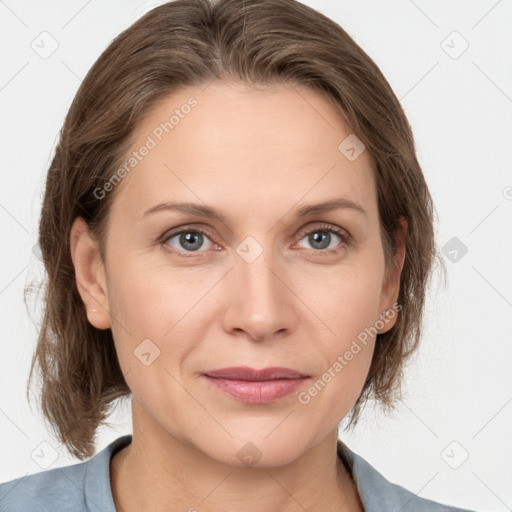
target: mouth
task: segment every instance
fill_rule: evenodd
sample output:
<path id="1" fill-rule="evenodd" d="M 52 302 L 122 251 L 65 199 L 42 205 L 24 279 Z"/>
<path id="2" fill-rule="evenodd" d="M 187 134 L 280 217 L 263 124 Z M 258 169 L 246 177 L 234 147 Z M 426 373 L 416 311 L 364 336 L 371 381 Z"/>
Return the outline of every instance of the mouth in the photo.
<path id="1" fill-rule="evenodd" d="M 201 375 L 215 389 L 232 397 L 239 401 L 247 403 L 260 404 L 275 402 L 301 387 L 310 376 L 288 368 L 280 367 L 271 367 L 258 370 L 247 367 L 233 367 L 205 372 Z"/>

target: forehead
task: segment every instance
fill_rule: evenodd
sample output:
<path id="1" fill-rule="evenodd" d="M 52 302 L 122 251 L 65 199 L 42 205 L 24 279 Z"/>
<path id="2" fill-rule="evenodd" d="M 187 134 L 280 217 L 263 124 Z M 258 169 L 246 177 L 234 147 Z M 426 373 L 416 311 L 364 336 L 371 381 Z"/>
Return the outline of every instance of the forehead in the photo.
<path id="1" fill-rule="evenodd" d="M 133 145 L 126 157 L 139 152 L 136 164 L 120 184 L 118 208 L 129 208 L 131 215 L 142 215 L 143 211 L 161 201 L 177 199 L 231 206 L 238 212 L 249 209 L 254 213 L 285 202 L 290 208 L 302 200 L 307 203 L 343 196 L 366 204 L 366 210 L 375 210 L 375 190 L 370 160 L 365 150 L 357 159 L 349 159 L 343 151 L 346 140 L 351 141 L 354 135 L 330 102 L 317 92 L 294 84 L 280 84 L 258 89 L 239 83 L 217 81 L 205 86 L 190 86 L 167 96 L 154 105 L 139 123 L 133 135 Z"/>

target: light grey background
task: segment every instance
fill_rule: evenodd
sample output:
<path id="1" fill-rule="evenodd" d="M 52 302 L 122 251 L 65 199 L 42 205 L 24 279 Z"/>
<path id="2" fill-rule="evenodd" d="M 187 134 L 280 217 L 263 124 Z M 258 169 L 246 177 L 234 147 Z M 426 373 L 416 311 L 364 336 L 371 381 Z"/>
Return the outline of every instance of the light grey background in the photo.
<path id="1" fill-rule="evenodd" d="M 512 511 L 512 375 L 512 29 L 512 0 L 449 1 L 309 0 L 304 2 L 338 21 L 375 60 L 401 100 L 415 133 L 418 155 L 436 204 L 438 241 L 445 247 L 448 282 L 446 287 L 436 281 L 430 292 L 422 346 L 407 372 L 404 398 L 393 416 L 387 417 L 369 407 L 355 433 L 339 435 L 389 479 L 427 498 L 480 511 Z M 42 263 L 32 251 L 37 239 L 38 219 L 46 173 L 63 118 L 82 78 L 100 53 L 117 34 L 159 2 L 79 0 L 28 1 L 0 0 L 0 32 L 2 64 L 0 68 L 0 157 L 1 161 L 0 216 L 1 257 L 0 292 L 1 343 L 0 352 L 0 482 L 46 469 L 76 462 L 47 430 L 37 409 L 30 409 L 25 397 L 26 378 L 36 339 L 39 306 L 29 317 L 23 302 L 23 287 L 31 280 L 43 277 Z M 129 408 L 125 402 L 112 414 L 112 427 L 99 430 L 98 451 L 115 438 L 131 431 Z"/>

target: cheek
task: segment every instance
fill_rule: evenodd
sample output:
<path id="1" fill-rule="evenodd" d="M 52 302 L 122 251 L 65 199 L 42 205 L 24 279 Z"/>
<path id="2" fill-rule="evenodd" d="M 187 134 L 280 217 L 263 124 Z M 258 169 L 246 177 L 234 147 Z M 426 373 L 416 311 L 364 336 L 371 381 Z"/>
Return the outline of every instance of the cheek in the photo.
<path id="1" fill-rule="evenodd" d="M 126 381 L 134 397 L 141 403 L 151 407 L 165 402 L 166 391 L 172 394 L 174 406 L 186 408 L 186 399 L 173 376 L 181 380 L 179 368 L 180 364 L 195 345 L 194 340 L 201 338 L 196 329 L 201 327 L 196 321 L 192 325 L 189 320 L 193 315 L 193 306 L 197 301 L 200 284 L 189 286 L 175 275 L 143 268 L 139 266 L 133 266 L 129 274 L 120 268 L 112 274 L 113 299 L 111 307 L 113 337 L 120 365 Z"/>
<path id="2" fill-rule="evenodd" d="M 370 326 L 374 325 L 380 314 L 379 308 L 382 283 L 382 275 L 379 262 L 375 261 L 362 265 L 353 265 L 341 266 L 337 269 L 311 276 L 304 276 L 300 278 L 301 285 L 297 292 L 326 325 L 331 335 L 324 338 L 328 340 L 332 339 L 334 344 L 341 342 L 346 342 L 351 338 Z"/>
<path id="3" fill-rule="evenodd" d="M 351 286 L 347 286 L 336 296 L 337 304 L 332 295 L 326 303 L 324 320 L 330 329 L 324 335 L 317 339 L 317 355 L 322 363 L 310 386 L 297 396 L 298 402 L 306 407 L 305 412 L 309 417 L 320 416 L 323 422 L 318 425 L 319 430 L 323 429 L 322 424 L 335 425 L 348 414 L 361 393 L 370 368 L 374 350 L 376 333 L 374 329 L 378 305 L 378 296 L 370 284 L 368 287 Z"/>
<path id="4" fill-rule="evenodd" d="M 124 259 L 123 264 L 115 267 L 109 274 L 109 302 L 112 319 L 112 331 L 120 364 L 129 386 L 133 389 L 144 388 L 152 385 L 146 379 L 149 368 L 144 365 L 150 362 L 150 367 L 159 371 L 166 369 L 175 374 L 180 374 L 182 364 L 198 345 L 198 341 L 205 338 L 210 324 L 207 318 L 212 317 L 211 306 L 209 301 L 214 294 L 207 294 L 208 290 L 212 289 L 220 277 L 212 272 L 208 273 L 173 268 L 167 263 L 148 264 L 141 258 Z M 143 378 L 143 382 L 138 382 L 139 377 Z"/>
<path id="5" fill-rule="evenodd" d="M 158 338 L 164 337 L 173 326 L 187 315 L 205 292 L 207 285 L 202 277 L 191 273 L 186 273 L 179 269 L 174 270 L 168 265 L 151 266 L 146 264 L 142 264 L 135 259 L 131 264 L 127 261 L 112 272 L 112 285 L 114 289 L 112 310 L 134 336 L 148 336 L 152 335 Z"/>
<path id="6" fill-rule="evenodd" d="M 185 305 L 189 302 L 186 296 L 189 292 L 187 287 L 182 285 L 177 281 L 169 282 L 173 277 L 147 268 L 139 264 L 132 264 L 126 258 L 122 264 L 111 269 L 109 273 L 109 305 L 112 322 L 112 331 L 121 366 L 126 373 L 135 367 L 139 368 L 141 361 L 138 352 L 145 354 L 149 353 L 151 359 L 157 361 L 157 357 L 165 348 L 162 342 L 166 335 L 170 336 L 173 328 L 185 314 Z"/>
<path id="7" fill-rule="evenodd" d="M 314 305 L 311 309 L 321 312 L 320 318 L 326 327 L 322 336 L 317 338 L 317 345 L 323 364 L 323 370 L 319 377 L 322 381 L 317 387 L 321 387 L 324 382 L 331 390 L 322 397 L 327 401 L 333 399 L 334 395 L 342 398 L 339 405 L 347 404 L 356 399 L 363 385 L 371 363 L 376 333 L 376 323 L 380 316 L 379 303 L 382 276 L 370 266 L 359 270 L 353 269 L 333 274 L 328 282 L 328 291 L 317 298 L 310 292 L 309 296 Z"/>

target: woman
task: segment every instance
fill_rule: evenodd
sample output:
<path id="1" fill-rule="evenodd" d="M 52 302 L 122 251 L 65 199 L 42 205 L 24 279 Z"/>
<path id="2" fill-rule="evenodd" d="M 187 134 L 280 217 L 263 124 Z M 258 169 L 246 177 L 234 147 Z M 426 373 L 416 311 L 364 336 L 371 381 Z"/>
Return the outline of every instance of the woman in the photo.
<path id="1" fill-rule="evenodd" d="M 462 510 L 425 500 L 390 482 L 337 438 L 338 424 L 348 415 L 353 427 L 365 402 L 372 396 L 390 409 L 398 396 L 404 363 L 417 346 L 427 283 L 437 254 L 433 235 L 431 198 L 416 157 L 411 129 L 394 93 L 374 63 L 336 23 L 294 0 L 177 0 L 155 8 L 115 39 L 89 71 L 69 110 L 48 176 L 40 226 L 40 245 L 48 276 L 44 317 L 32 370 L 37 366 L 41 376 L 43 412 L 71 453 L 82 460 L 94 454 L 94 435 L 117 397 L 132 396 L 133 435 L 121 437 L 88 461 L 11 481 L 0 486 L 1 510 L 148 510 L 383 511 Z"/>

